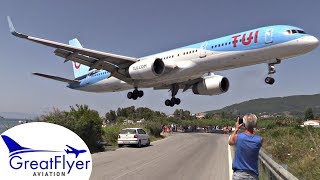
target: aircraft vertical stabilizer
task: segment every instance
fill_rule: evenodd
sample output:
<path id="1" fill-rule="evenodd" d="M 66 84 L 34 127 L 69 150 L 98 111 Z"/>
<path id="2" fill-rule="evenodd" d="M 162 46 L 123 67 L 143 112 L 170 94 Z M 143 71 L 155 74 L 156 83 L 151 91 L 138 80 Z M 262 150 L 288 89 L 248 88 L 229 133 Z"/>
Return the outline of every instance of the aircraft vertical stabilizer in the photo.
<path id="1" fill-rule="evenodd" d="M 72 62 L 75 79 L 76 78 L 80 77 L 88 73 L 90 69 L 90 67 L 74 62 Z M 69 45 L 76 47 L 82 48 L 82 46 L 79 41 L 79 40 L 75 38 L 76 39 L 73 39 L 69 41 Z"/>

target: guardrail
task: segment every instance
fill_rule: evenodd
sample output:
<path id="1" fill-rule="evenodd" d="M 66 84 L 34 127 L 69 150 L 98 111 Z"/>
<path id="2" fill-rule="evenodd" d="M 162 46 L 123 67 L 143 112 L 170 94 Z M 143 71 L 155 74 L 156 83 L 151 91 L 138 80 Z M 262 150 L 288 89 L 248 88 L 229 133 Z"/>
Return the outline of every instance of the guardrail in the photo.
<path id="1" fill-rule="evenodd" d="M 297 178 L 280 165 L 273 160 L 261 149 L 259 155 L 259 178 L 265 180 L 263 179 L 274 180 L 298 180 L 298 178 Z"/>

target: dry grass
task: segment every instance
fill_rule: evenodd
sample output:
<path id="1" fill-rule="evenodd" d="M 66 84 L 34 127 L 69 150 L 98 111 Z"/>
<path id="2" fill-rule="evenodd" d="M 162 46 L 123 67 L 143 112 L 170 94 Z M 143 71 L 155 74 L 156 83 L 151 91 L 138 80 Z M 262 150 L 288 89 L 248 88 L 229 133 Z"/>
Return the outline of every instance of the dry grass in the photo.
<path id="1" fill-rule="evenodd" d="M 276 161 L 280 164 L 286 165 L 291 173 L 300 179 L 320 179 L 320 128 L 300 127 L 278 127 L 273 129 L 268 130 L 258 133 L 264 138 L 264 142 L 263 147 L 272 157 Z"/>

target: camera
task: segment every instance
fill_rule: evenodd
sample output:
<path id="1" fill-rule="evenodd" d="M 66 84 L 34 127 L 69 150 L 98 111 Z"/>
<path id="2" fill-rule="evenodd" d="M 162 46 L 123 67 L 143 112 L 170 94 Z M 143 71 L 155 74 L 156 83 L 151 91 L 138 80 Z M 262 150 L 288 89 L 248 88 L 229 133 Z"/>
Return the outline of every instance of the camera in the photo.
<path id="1" fill-rule="evenodd" d="M 238 123 L 241 124 L 243 123 L 243 118 L 239 117 L 239 119 Z"/>

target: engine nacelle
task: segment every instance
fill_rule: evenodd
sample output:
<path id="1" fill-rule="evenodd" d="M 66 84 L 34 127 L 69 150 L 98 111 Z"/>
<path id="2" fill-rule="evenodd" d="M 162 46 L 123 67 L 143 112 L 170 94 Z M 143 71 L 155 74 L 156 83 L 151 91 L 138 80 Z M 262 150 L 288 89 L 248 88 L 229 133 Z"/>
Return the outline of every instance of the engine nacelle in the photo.
<path id="1" fill-rule="evenodd" d="M 203 95 L 216 95 L 224 93 L 228 91 L 229 87 L 229 80 L 225 77 L 217 75 L 213 75 L 211 76 L 205 77 L 199 82 L 193 85 L 192 90 L 194 94 Z"/>
<path id="2" fill-rule="evenodd" d="M 158 76 L 163 74 L 165 70 L 165 65 L 163 61 L 160 59 L 158 58 L 153 60 L 149 59 L 139 61 L 131 65 L 128 70 L 129 76 L 133 79 L 152 79 L 158 77 Z"/>

